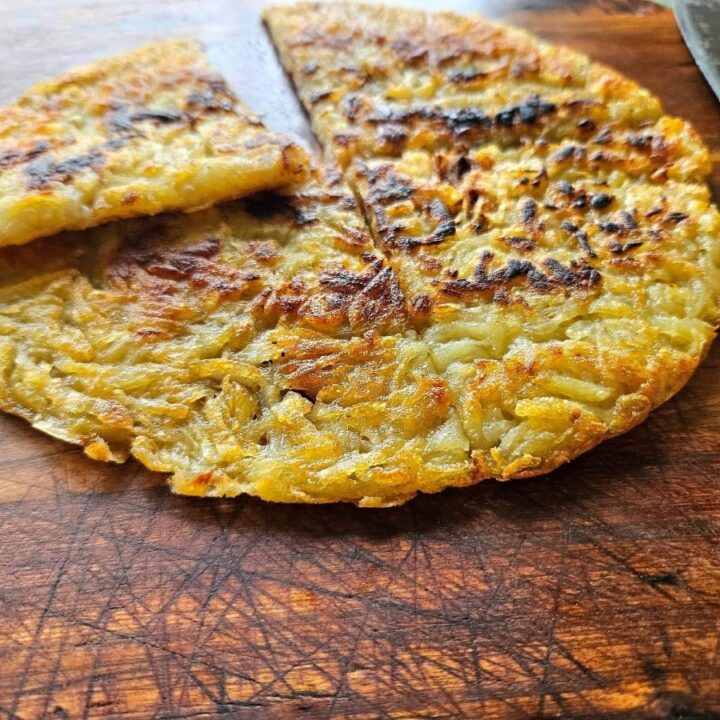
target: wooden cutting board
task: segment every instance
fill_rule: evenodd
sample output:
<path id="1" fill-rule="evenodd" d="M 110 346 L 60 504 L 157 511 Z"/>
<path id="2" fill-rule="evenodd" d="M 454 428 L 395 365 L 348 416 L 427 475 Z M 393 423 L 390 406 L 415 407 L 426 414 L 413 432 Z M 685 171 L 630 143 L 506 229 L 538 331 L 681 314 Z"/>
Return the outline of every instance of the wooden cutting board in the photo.
<path id="1" fill-rule="evenodd" d="M 374 512 L 347 507 L 285 507 L 252 500 L 199 501 L 170 496 L 161 479 L 133 464 L 112 468 L 86 460 L 78 451 L 33 432 L 19 420 L 0 416 L 0 718 L 339 718 L 720 718 L 720 354 L 718 344 L 688 387 L 633 432 L 606 444 L 547 478 L 506 484 L 489 482 L 475 488 L 423 497 L 402 508 Z M 277 64 L 258 19 L 259 2 L 236 0 L 40 0 L 33 2 L 0 1 L 0 101 L 8 100 L 31 83 L 69 66 L 164 35 L 196 35 L 208 43 L 213 58 L 248 104 L 264 112 L 269 126 L 309 139 L 305 121 Z M 692 119 L 717 156 L 720 145 L 720 109 L 692 63 L 669 12 L 634 1 L 468 0 L 443 4 L 505 17 L 616 66 L 660 95 L 670 111 Z"/>

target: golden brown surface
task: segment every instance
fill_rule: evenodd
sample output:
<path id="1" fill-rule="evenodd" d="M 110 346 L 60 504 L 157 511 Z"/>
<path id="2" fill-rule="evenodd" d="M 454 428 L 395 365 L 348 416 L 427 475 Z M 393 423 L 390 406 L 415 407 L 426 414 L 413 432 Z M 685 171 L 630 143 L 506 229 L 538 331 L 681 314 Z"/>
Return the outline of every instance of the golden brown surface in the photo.
<path id="1" fill-rule="evenodd" d="M 720 218 L 704 182 L 711 168 L 706 148 L 689 123 L 662 115 L 660 102 L 637 84 L 575 52 L 547 45 L 524 32 L 492 24 L 480 18 L 349 3 L 305 4 L 265 11 L 270 30 L 322 142 L 341 163 L 363 203 L 375 237 L 394 268 L 437 371 L 448 381 L 468 438 L 476 477 L 512 478 L 543 473 L 637 424 L 685 383 L 707 350 L 720 316 Z"/>
<path id="2" fill-rule="evenodd" d="M 196 41 L 162 41 L 73 71 L 33 87 L 11 105 L 0 110 L 0 246 L 19 244 L 64 230 L 91 227 L 112 220 L 175 210 L 192 210 L 264 189 L 277 188 L 306 178 L 308 160 L 303 150 L 290 140 L 266 131 L 261 122 L 237 101 L 221 76 L 212 71 Z"/>
<path id="3" fill-rule="evenodd" d="M 401 503 L 421 489 L 435 491 L 447 485 L 470 482 L 466 445 L 446 384 L 433 371 L 426 347 L 407 324 L 405 304 L 394 273 L 375 252 L 352 198 L 339 177 L 315 180 L 287 196 L 266 195 L 196 213 L 114 224 L 88 234 L 60 237 L 0 252 L 0 406 L 29 420 L 37 429 L 83 446 L 90 458 L 122 462 L 131 454 L 151 469 L 172 474 L 171 488 L 183 494 L 219 496 L 246 493 L 285 502 L 351 500 L 367 506 Z"/>
<path id="4" fill-rule="evenodd" d="M 398 508 L 374 511 L 343 504 L 319 506 L 269 504 L 251 498 L 196 500 L 170 495 L 163 479 L 132 461 L 117 467 L 89 460 L 79 449 L 43 435 L 19 419 L 0 413 L 0 716 L 14 718 L 168 720 L 180 717 L 286 720 L 317 717 L 338 720 L 609 718 L 616 720 L 713 718 L 720 698 L 717 650 L 720 614 L 720 503 L 717 476 L 720 465 L 720 345 L 715 345 L 686 388 L 637 427 L 544 477 L 507 483 L 485 482 L 468 489 L 423 496 Z M 291 134 L 304 120 L 285 84 L 270 44 L 258 33 L 260 4 L 252 0 L 101 0 L 22 3 L 0 0 L 0 57 L 3 63 L 2 103 L 42 77 L 109 52 L 120 52 L 156 37 L 196 35 L 206 44 L 212 61 L 272 129 Z M 717 102 L 687 53 L 671 13 L 631 0 L 561 3 L 550 0 L 444 0 L 440 5 L 499 15 L 610 63 L 659 94 L 668 111 L 691 118 L 716 157 L 720 144 Z"/>
<path id="5" fill-rule="evenodd" d="M 290 73 L 321 141 L 345 167 L 353 157 L 399 156 L 404 150 L 450 148 L 460 144 L 514 146 L 531 136 L 549 141 L 586 140 L 593 132 L 587 125 L 577 126 L 578 113 L 600 131 L 606 123 L 638 125 L 661 115 L 660 101 L 634 82 L 578 53 L 542 42 L 520 29 L 490 23 L 477 15 L 430 13 L 378 4 L 310 2 L 267 7 L 263 14 L 284 65 Z"/>
<path id="6" fill-rule="evenodd" d="M 710 165 L 706 150 L 688 123 L 660 115 L 659 101 L 579 54 L 542 45 L 529 35 L 468 18 L 345 4 L 270 10 L 267 17 L 313 118 L 334 117 L 351 69 L 383 68 L 364 74 L 359 96 L 341 101 L 346 123 L 359 127 L 358 157 L 345 170 L 363 203 L 377 251 L 350 193 L 334 171 L 282 196 L 266 195 L 199 213 L 113 225 L 89 235 L 54 239 L 2 255 L 2 406 L 56 437 L 80 444 L 93 459 L 122 462 L 132 455 L 152 470 L 169 473 L 174 491 L 191 495 L 232 496 L 247 492 L 269 500 L 303 502 L 353 501 L 364 506 L 399 504 L 420 490 L 431 492 L 488 478 L 508 479 L 546 473 L 604 440 L 632 428 L 686 383 L 714 336 L 720 288 L 720 219 L 703 181 Z M 371 109 L 368 123 L 356 109 L 389 101 L 381 121 L 408 128 L 410 141 L 388 157 L 383 133 L 365 136 L 381 115 Z M 343 52 L 340 75 L 325 72 L 328 48 Z M 333 103 L 307 98 L 307 86 L 329 85 Z M 459 77 L 478 86 L 458 91 L 441 80 Z M 433 77 L 433 94 L 417 87 Z M 319 127 L 331 149 L 338 144 Z"/>

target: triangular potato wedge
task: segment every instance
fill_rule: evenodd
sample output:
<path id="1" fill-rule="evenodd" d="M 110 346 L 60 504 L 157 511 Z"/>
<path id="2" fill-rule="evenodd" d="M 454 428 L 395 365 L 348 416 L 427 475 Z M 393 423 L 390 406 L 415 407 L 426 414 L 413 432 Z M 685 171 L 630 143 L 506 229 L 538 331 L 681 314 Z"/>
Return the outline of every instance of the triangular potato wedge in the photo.
<path id="1" fill-rule="evenodd" d="M 615 155 L 616 147 L 605 147 L 615 136 L 615 129 L 637 131 L 658 121 L 663 112 L 658 98 L 628 78 L 574 50 L 546 43 L 520 29 L 488 21 L 480 16 L 418 10 L 352 2 L 305 2 L 267 7 L 263 15 L 282 62 L 293 81 L 323 146 L 345 168 L 354 158 L 399 157 L 405 151 L 488 145 L 512 147 L 534 140 L 551 143 L 563 141 L 594 144 L 594 151 L 604 150 L 609 157 Z M 710 170 L 705 152 L 697 145 L 687 123 L 677 132 L 690 134 L 675 173 L 696 180 L 704 180 Z M 654 149 L 636 139 L 635 150 L 649 156 Z"/>
<path id="2" fill-rule="evenodd" d="M 577 52 L 545 43 L 524 31 L 470 16 L 343 2 L 316 2 L 267 8 L 263 16 L 326 153 L 339 162 L 364 207 L 378 249 L 384 253 L 408 299 L 412 323 L 428 346 L 436 372 L 448 383 L 469 443 L 476 477 L 512 478 L 545 473 L 608 438 L 629 430 L 686 383 L 713 339 L 720 316 L 720 218 L 706 184 L 711 158 L 702 141 L 687 121 L 663 115 L 659 100 L 631 80 Z"/>
<path id="3" fill-rule="evenodd" d="M 308 158 L 302 149 L 288 139 L 267 131 L 256 117 L 237 101 L 222 78 L 210 68 L 198 42 L 186 40 L 160 42 L 73 71 L 34 87 L 13 104 L 0 110 L 0 245 L 20 244 L 64 230 L 88 228 L 114 219 L 147 215 L 170 210 L 191 210 L 225 200 L 303 180 L 308 173 Z"/>
<path id="4" fill-rule="evenodd" d="M 394 273 L 374 250 L 352 196 L 337 176 L 280 193 L 257 196 L 187 215 L 167 215 L 122 222 L 0 250 L 0 408 L 23 417 L 44 433 L 81 445 L 92 459 L 122 461 L 131 454 L 153 470 L 170 473 L 172 489 L 183 494 L 216 496 L 249 493 L 270 500 L 290 502 L 352 501 L 367 506 L 398 504 L 418 492 L 472 482 L 466 442 L 446 384 L 433 370 L 427 348 L 408 325 L 405 304 Z"/>

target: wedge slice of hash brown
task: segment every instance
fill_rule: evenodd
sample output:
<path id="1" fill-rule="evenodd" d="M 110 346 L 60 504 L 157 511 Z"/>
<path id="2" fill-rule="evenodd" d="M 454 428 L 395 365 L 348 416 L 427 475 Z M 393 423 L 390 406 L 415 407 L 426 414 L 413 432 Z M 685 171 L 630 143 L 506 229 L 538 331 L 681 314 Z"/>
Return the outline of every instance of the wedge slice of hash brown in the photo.
<path id="1" fill-rule="evenodd" d="M 486 147 L 463 155 L 470 168 L 459 181 L 448 181 L 444 169 L 459 162 L 455 154 L 408 152 L 400 160 L 364 162 L 356 177 L 377 237 L 397 271 L 415 323 L 429 347 L 436 369 L 449 382 L 472 447 L 478 475 L 507 478 L 546 472 L 613 435 L 629 429 L 680 388 L 690 377 L 715 334 L 720 290 L 720 218 L 705 184 L 668 180 L 658 183 L 615 168 L 609 172 L 552 162 L 518 149 L 515 156 Z M 392 199 L 387 187 L 406 187 L 405 198 Z"/>
<path id="2" fill-rule="evenodd" d="M 294 502 L 352 501 L 369 506 L 398 504 L 420 491 L 473 482 L 466 441 L 446 383 L 434 371 L 426 345 L 408 325 L 406 305 L 394 272 L 375 251 L 352 197 L 338 177 L 329 176 L 282 195 L 268 194 L 183 216 L 167 215 L 108 225 L 83 234 L 68 234 L 0 251 L 0 406 L 54 437 L 82 445 L 93 459 L 122 461 L 131 454 L 151 469 L 172 474 L 171 487 L 178 493 L 215 496 L 248 493 L 270 500 Z"/>
<path id="3" fill-rule="evenodd" d="M 111 220 L 175 210 L 197 209 L 220 201 L 304 180 L 308 172 L 308 158 L 299 146 L 267 130 L 233 95 L 222 78 L 211 70 L 197 42 L 183 40 L 159 42 L 118 57 L 106 59 L 38 85 L 0 112 L 0 246 L 23 243 L 64 230 L 88 228 Z"/>
<path id="4" fill-rule="evenodd" d="M 266 8 L 264 17 L 284 65 L 291 76 L 321 142 L 346 167 L 353 157 L 397 156 L 408 149 L 449 148 L 459 143 L 515 145 L 528 138 L 585 141 L 603 131 L 607 124 L 635 126 L 661 118 L 661 103 L 644 89 L 609 68 L 592 62 L 585 55 L 544 43 L 522 30 L 488 22 L 477 16 L 426 12 L 358 3 L 318 2 Z"/>
<path id="5" fill-rule="evenodd" d="M 413 323 L 429 347 L 435 368 L 449 384 L 470 443 L 476 477 L 510 478 L 543 473 L 636 424 L 685 384 L 709 346 L 719 319 L 720 218 L 704 182 L 711 168 L 707 150 L 688 122 L 664 116 L 658 100 L 631 81 L 573 51 L 550 46 L 523 32 L 477 18 L 346 3 L 306 3 L 266 10 L 265 19 L 325 149 L 339 161 L 362 202 L 376 241 L 399 277 Z"/>

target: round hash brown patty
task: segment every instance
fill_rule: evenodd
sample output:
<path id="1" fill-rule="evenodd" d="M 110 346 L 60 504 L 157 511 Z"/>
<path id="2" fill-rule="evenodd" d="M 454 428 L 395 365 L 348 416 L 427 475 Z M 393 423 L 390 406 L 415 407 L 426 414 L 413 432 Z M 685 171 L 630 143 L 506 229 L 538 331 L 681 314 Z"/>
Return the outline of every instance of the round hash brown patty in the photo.
<path id="1" fill-rule="evenodd" d="M 249 494 L 283 502 L 351 501 L 368 507 L 399 504 L 416 494 L 493 478 L 507 479 L 544 473 L 637 424 L 687 382 L 715 335 L 720 287 L 720 218 L 704 182 L 711 168 L 707 151 L 688 122 L 663 116 L 658 100 L 630 81 L 574 52 L 546 45 L 524 33 L 468 17 L 337 3 L 268 11 L 266 19 L 322 142 L 344 172 L 319 173 L 304 186 L 194 213 L 136 220 L 0 251 L 0 406 L 53 436 L 80 444 L 93 459 L 121 461 L 132 455 L 153 470 L 170 474 L 174 492 L 211 496 Z"/>

